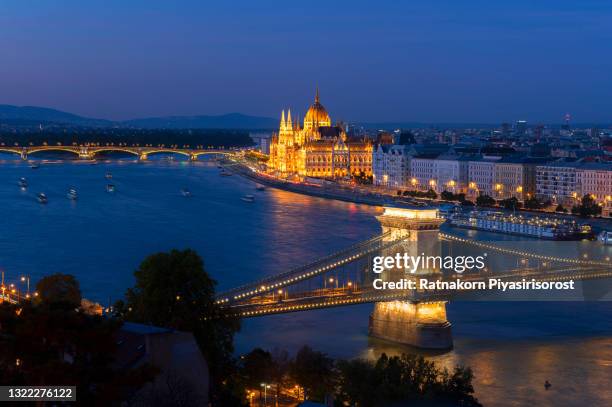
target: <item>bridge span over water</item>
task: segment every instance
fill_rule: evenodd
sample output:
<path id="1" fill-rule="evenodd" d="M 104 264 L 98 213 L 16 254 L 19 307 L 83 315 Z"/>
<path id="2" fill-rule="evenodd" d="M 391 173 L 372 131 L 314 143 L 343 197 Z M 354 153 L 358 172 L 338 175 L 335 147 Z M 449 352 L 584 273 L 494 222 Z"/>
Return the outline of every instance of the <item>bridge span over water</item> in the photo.
<path id="1" fill-rule="evenodd" d="M 445 305 L 448 300 L 471 295 L 474 300 L 474 292 L 455 290 L 450 291 L 422 289 L 375 289 L 373 283 L 376 278 L 391 281 L 427 279 L 433 281 L 459 281 L 475 283 L 498 279 L 503 282 L 516 282 L 536 280 L 540 282 L 561 282 L 612 279 L 612 263 L 610 258 L 592 259 L 576 255 L 560 256 L 541 246 L 533 245 L 525 249 L 517 248 L 513 241 L 483 242 L 439 232 L 440 219 L 436 209 L 411 209 L 385 208 L 385 213 L 377 217 L 382 227 L 382 233 L 367 240 L 299 267 L 240 286 L 218 294 L 217 303 L 241 317 L 245 318 L 367 303 L 374 303 L 374 310 L 370 316 L 370 335 L 419 347 L 444 348 L 452 346 L 450 323 L 446 317 Z M 449 255 L 487 253 L 487 267 L 478 271 L 459 273 L 448 273 L 438 268 L 420 269 L 414 275 L 402 270 L 377 274 L 371 271 L 373 256 L 393 256 L 398 253 L 407 253 L 412 256 L 427 254 L 445 256 Z"/>
<path id="2" fill-rule="evenodd" d="M 187 148 L 155 146 L 139 146 L 117 145 L 108 144 L 108 145 L 83 146 L 77 145 L 52 145 L 30 146 L 0 146 L 0 152 L 11 153 L 19 155 L 22 159 L 27 160 L 30 155 L 43 152 L 68 152 L 74 154 L 79 158 L 88 160 L 93 159 L 101 153 L 115 152 L 119 152 L 131 154 L 137 157 L 141 160 L 146 160 L 149 155 L 158 154 L 176 154 L 185 156 L 192 160 L 197 160 L 201 155 L 222 154 L 231 154 L 234 150 L 206 148 Z"/>

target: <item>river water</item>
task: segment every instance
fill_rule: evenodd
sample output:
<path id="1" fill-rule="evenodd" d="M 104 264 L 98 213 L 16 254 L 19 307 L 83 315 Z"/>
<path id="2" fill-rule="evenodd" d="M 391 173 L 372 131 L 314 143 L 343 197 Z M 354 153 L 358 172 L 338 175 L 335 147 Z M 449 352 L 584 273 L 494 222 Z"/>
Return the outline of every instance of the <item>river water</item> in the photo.
<path id="1" fill-rule="evenodd" d="M 105 304 L 120 297 L 133 282 L 133 272 L 145 255 L 174 248 L 193 248 L 203 256 L 207 271 L 216 279 L 221 290 L 290 268 L 377 234 L 380 229 L 374 216 L 381 212 L 377 208 L 304 196 L 268 188 L 265 192 L 254 192 L 253 184 L 237 176 L 222 177 L 213 163 L 155 160 L 142 164 L 129 159 L 91 164 L 70 161 L 44 164 L 36 170 L 10 156 L 3 156 L 0 165 L 0 199 L 4 215 L 0 237 L 0 267 L 10 282 L 25 274 L 35 281 L 44 275 L 59 272 L 74 274 L 80 282 L 84 296 Z M 455 347 L 451 352 L 424 355 L 448 367 L 463 364 L 471 366 L 475 373 L 476 396 L 486 405 L 507 406 L 611 405 L 612 397 L 609 382 L 612 375 L 612 301 L 594 302 L 451 302 L 448 306 L 448 316 L 453 325 Z M 247 351 L 256 346 L 271 349 L 276 347 L 294 351 L 305 343 L 336 357 L 377 357 L 382 351 L 391 354 L 420 351 L 367 338 L 367 323 L 371 305 L 347 307 L 265 317 L 245 321 L 236 341 L 237 352 Z M 79 198 L 75 203 L 65 197 L 69 187 L 77 187 Z M 490 239 L 489 233 L 461 231 L 476 239 Z M 46 205 L 39 204 L 35 197 L 38 192 L 45 192 L 50 200 Z M 29 186 L 24 192 L 16 185 L 19 177 L 27 177 Z M 250 205 L 239 199 L 245 194 L 256 194 L 256 201 Z M 186 186 L 192 191 L 192 198 L 184 198 L 179 191 Z M 116 193 L 106 193 L 107 182 L 116 185 Z M 596 255 L 611 253 L 593 245 Z M 545 379 L 553 384 L 548 391 L 543 386 Z M 104 179 L 107 172 L 114 174 L 111 181 Z"/>

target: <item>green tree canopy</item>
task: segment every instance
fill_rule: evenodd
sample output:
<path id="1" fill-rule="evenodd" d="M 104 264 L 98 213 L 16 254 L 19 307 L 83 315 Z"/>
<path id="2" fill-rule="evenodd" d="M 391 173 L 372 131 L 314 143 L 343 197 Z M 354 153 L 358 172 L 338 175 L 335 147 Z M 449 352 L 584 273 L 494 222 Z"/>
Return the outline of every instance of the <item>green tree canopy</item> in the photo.
<path id="1" fill-rule="evenodd" d="M 194 250 L 186 249 L 154 254 L 147 257 L 135 272 L 136 283 L 133 288 L 128 289 L 124 302 L 118 302 L 115 306 L 116 314 L 125 320 L 155 325 L 193 333 L 210 368 L 213 379 L 213 387 L 219 390 L 224 386 L 220 383 L 234 372 L 233 351 L 233 334 L 239 330 L 239 319 L 219 307 L 215 302 L 215 281 L 205 272 L 203 260 Z"/>

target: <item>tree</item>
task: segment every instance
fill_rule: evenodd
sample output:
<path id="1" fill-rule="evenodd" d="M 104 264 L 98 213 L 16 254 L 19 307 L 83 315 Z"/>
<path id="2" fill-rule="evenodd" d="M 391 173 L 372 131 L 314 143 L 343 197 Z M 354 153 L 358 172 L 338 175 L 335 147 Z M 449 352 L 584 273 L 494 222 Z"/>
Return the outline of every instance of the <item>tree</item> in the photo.
<path id="1" fill-rule="evenodd" d="M 512 198 L 505 199 L 501 201 L 500 200 L 500 205 L 507 209 L 515 210 L 520 208 L 522 206 L 521 204 L 516 197 L 510 197 Z"/>
<path id="2" fill-rule="evenodd" d="M 271 353 L 260 348 L 256 348 L 247 354 L 241 357 L 241 370 L 242 370 L 246 385 L 252 388 L 259 388 L 261 382 L 270 383 L 274 380 L 276 367 L 272 357 Z"/>
<path id="3" fill-rule="evenodd" d="M 533 197 L 533 198 L 526 199 L 524 203 L 525 208 L 537 210 L 542 208 L 544 206 L 543 205 L 537 198 Z"/>
<path id="4" fill-rule="evenodd" d="M 484 194 L 477 196 L 476 203 L 476 205 L 481 206 L 494 206 L 496 202 L 491 196 Z"/>
<path id="5" fill-rule="evenodd" d="M 193 333 L 210 368 L 213 379 L 212 390 L 222 392 L 222 381 L 236 371 L 232 357 L 233 347 L 233 334 L 239 330 L 239 320 L 227 311 L 220 308 L 215 302 L 215 282 L 205 271 L 203 261 L 194 250 L 173 250 L 167 253 L 159 253 L 148 256 L 134 273 L 136 280 L 135 286 L 127 291 L 124 302 L 115 303 L 117 315 L 124 320 L 155 325 Z"/>
<path id="6" fill-rule="evenodd" d="M 560 204 L 555 208 L 555 212 L 559 212 L 566 213 L 568 212 L 566 208 L 565 208 Z"/>
<path id="7" fill-rule="evenodd" d="M 582 217 L 588 217 L 600 215 L 602 210 L 601 206 L 598 205 L 594 198 L 590 195 L 586 194 L 583 197 L 581 201 L 581 205 L 572 207 L 572 213 L 580 215 Z"/>
<path id="8" fill-rule="evenodd" d="M 428 198 L 433 199 L 437 199 L 438 195 L 437 194 L 433 189 L 429 189 L 425 194 L 425 197 Z"/>
<path id="9" fill-rule="evenodd" d="M 334 365 L 333 360 L 323 353 L 312 350 L 309 346 L 304 346 L 298 352 L 289 369 L 290 375 L 294 381 L 304 388 L 305 395 L 308 399 L 313 400 L 323 401 L 327 393 L 333 389 L 333 371 Z"/>
<path id="10" fill-rule="evenodd" d="M 36 285 L 36 290 L 38 293 L 38 301 L 43 304 L 53 307 L 58 308 L 76 309 L 80 306 L 82 297 L 81 296 L 80 285 L 73 275 L 57 273 L 42 278 Z"/>
<path id="11" fill-rule="evenodd" d="M 383 354 L 373 363 L 369 361 L 358 359 L 338 362 L 337 402 L 341 405 L 380 406 L 395 405 L 403 405 L 411 401 L 426 400 L 432 405 L 455 405 L 476 407 L 481 405 L 473 396 L 474 390 L 472 386 L 473 375 L 471 369 L 458 366 L 450 373 L 445 369 L 441 370 L 437 368 L 434 362 L 428 361 L 421 356 L 409 355 L 404 354 L 400 356 L 389 357 Z"/>

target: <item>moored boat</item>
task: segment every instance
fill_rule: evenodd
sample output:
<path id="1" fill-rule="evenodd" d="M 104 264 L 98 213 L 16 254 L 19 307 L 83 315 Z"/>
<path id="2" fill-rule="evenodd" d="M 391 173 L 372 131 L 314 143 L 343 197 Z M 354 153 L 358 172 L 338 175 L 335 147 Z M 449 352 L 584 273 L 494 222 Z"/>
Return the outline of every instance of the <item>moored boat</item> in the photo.
<path id="1" fill-rule="evenodd" d="M 46 204 L 48 201 L 48 199 L 45 193 L 39 193 L 37 196 L 37 201 L 38 199 L 39 203 Z"/>
<path id="2" fill-rule="evenodd" d="M 189 189 L 185 188 L 184 188 L 182 189 L 181 190 L 181 194 L 185 197 L 191 197 L 192 195 L 191 191 Z"/>
<path id="3" fill-rule="evenodd" d="M 115 185 L 113 184 L 107 184 L 106 188 L 107 192 L 111 193 L 115 192 Z"/>
<path id="4" fill-rule="evenodd" d="M 19 186 L 23 189 L 27 188 L 28 184 L 26 178 L 23 177 L 22 176 L 18 182 Z"/>
<path id="5" fill-rule="evenodd" d="M 265 186 L 260 184 L 256 184 L 256 187 L 255 187 L 257 191 L 263 191 L 265 190 Z"/>
<path id="6" fill-rule="evenodd" d="M 108 172 L 105 174 L 105 178 L 108 179 L 112 179 L 113 175 L 112 177 L 112 173 Z"/>
<path id="7" fill-rule="evenodd" d="M 473 211 L 469 213 L 456 213 L 449 216 L 449 224 L 456 227 L 480 230 L 491 232 L 518 235 L 542 239 L 557 240 L 577 240 L 588 239 L 593 237 L 591 225 L 578 223 L 574 220 L 566 219 L 557 217 L 516 214 L 508 214 L 498 211 Z"/>

